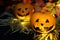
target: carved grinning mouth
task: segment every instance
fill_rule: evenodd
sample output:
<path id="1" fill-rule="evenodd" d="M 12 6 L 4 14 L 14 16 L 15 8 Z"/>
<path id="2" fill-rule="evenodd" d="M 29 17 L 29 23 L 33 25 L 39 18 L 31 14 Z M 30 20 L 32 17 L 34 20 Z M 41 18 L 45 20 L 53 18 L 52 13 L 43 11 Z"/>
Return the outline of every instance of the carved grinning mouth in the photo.
<path id="1" fill-rule="evenodd" d="M 45 27 L 43 28 L 48 30 L 46 31 L 48 31 L 52 29 L 54 25 L 52 25 L 52 27 L 51 25 L 49 29 L 49 27 Z M 36 27 L 33 25 L 34 30 L 42 31 L 41 30 L 40 28 L 39 30 L 39 27 L 34 28 Z"/>
<path id="2" fill-rule="evenodd" d="M 29 12 L 28 12 L 25 16 L 29 15 Z"/>
<path id="3" fill-rule="evenodd" d="M 52 29 L 54 25 L 52 25 L 47 31 L 51 30 Z"/>
<path id="4" fill-rule="evenodd" d="M 34 28 L 36 27 L 33 25 L 34 30 L 39 30 L 40 31 L 39 27 Z"/>
<path id="5" fill-rule="evenodd" d="M 18 15 L 24 17 L 22 16 L 26 16 L 29 15 L 29 11 L 26 15 L 22 15 L 18 13 L 17 12 Z"/>
<path id="6" fill-rule="evenodd" d="M 18 16 L 22 16 L 23 17 L 25 15 L 22 15 L 18 13 L 17 12 Z"/>

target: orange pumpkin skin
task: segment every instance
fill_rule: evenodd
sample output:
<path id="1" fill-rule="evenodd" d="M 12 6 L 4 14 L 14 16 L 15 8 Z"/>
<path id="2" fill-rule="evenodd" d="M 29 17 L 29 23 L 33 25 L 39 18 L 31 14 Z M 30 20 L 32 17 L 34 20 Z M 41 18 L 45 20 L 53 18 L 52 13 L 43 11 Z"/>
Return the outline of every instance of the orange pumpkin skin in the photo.
<path id="1" fill-rule="evenodd" d="M 21 3 L 17 4 L 14 8 L 14 13 L 16 17 L 20 20 L 23 20 L 23 23 L 21 23 L 23 27 L 23 24 L 25 26 L 29 23 L 30 19 L 30 17 L 34 11 L 33 7 L 32 6 L 32 5 L 24 3 Z"/>
<path id="2" fill-rule="evenodd" d="M 34 31 L 41 33 L 47 33 L 55 29 L 56 23 L 55 19 L 52 15 L 48 13 L 43 13 L 37 12 L 33 14 L 30 21 L 31 21 L 31 26 Z M 50 30 L 50 28 L 51 28 L 51 29 Z"/>
<path id="3" fill-rule="evenodd" d="M 18 13 L 22 15 L 22 16 L 27 14 L 29 12 L 30 13 L 32 11 L 33 7 L 29 4 L 24 3 L 20 3 L 16 5 L 14 9 L 14 13 Z"/>

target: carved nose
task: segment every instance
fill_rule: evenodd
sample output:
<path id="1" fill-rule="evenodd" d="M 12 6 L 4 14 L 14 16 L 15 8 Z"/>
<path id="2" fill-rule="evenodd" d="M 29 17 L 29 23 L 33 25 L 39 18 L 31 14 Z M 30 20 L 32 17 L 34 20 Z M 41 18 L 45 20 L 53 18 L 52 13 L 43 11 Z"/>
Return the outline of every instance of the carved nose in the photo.
<path id="1" fill-rule="evenodd" d="M 24 11 L 21 12 L 24 13 Z"/>
<path id="2" fill-rule="evenodd" d="M 42 26 L 43 26 L 42 22 L 41 25 Z"/>

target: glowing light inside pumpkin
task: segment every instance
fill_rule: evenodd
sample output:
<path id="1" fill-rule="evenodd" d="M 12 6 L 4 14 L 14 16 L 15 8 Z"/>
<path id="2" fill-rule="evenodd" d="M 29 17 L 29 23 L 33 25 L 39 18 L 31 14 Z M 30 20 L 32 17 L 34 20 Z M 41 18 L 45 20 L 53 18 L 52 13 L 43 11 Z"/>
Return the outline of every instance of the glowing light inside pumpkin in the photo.
<path id="1" fill-rule="evenodd" d="M 28 22 L 21 22 L 21 25 L 24 26 L 28 25 L 30 23 Z"/>

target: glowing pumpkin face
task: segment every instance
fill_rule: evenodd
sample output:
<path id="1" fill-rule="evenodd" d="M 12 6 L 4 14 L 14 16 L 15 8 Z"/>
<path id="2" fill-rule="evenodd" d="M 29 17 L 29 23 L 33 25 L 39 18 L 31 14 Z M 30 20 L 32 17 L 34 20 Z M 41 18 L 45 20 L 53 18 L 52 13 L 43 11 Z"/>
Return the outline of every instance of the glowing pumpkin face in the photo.
<path id="1" fill-rule="evenodd" d="M 28 23 L 29 25 L 30 17 L 34 11 L 33 7 L 29 4 L 21 3 L 20 3 L 18 4 L 14 7 L 14 12 L 17 18 L 21 21 L 21 25 L 24 26 L 26 26 Z"/>
<path id="2" fill-rule="evenodd" d="M 32 14 L 33 11 L 34 13 L 33 8 L 31 5 L 22 3 L 20 3 L 16 5 L 14 11 L 15 14 L 17 18 L 20 18 L 20 16 L 23 17 L 23 16 L 27 16 Z"/>
<path id="3" fill-rule="evenodd" d="M 56 22 L 55 19 L 51 14 L 47 13 L 42 13 L 38 12 L 34 14 L 33 15 L 31 18 L 31 25 L 34 31 L 41 33 L 47 33 L 53 30 L 54 28 L 55 30 L 55 26 Z"/>

